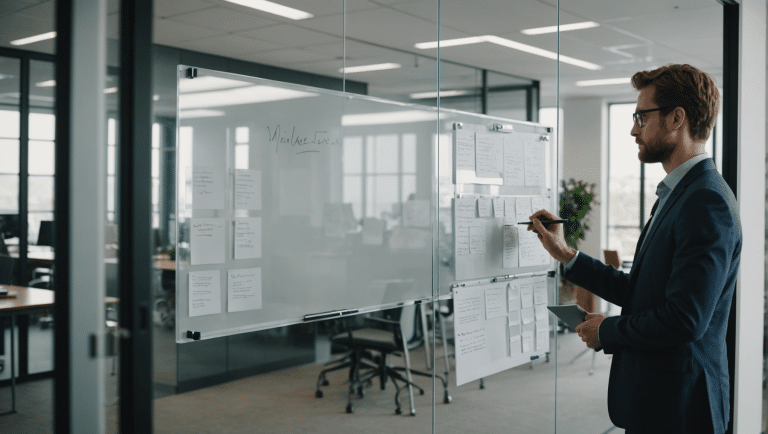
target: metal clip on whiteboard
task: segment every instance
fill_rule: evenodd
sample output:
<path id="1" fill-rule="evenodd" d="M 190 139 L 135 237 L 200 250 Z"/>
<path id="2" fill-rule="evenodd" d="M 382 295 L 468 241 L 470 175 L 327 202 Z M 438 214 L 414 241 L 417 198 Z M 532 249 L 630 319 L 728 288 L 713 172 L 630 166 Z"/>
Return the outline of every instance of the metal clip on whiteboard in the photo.
<path id="1" fill-rule="evenodd" d="M 512 125 L 507 125 L 495 123 L 491 126 L 493 131 L 506 132 L 514 132 L 514 126 Z"/>
<path id="2" fill-rule="evenodd" d="M 197 68 L 191 67 L 190 67 L 186 69 L 186 78 L 191 79 L 195 78 L 198 76 L 197 72 Z"/>
<path id="3" fill-rule="evenodd" d="M 463 129 L 463 124 L 460 122 L 456 122 L 454 123 L 453 124 L 453 128 L 454 130 Z"/>
<path id="4" fill-rule="evenodd" d="M 201 333 L 198 331 L 194 331 L 188 330 L 186 336 L 188 339 L 192 339 L 196 341 L 199 341 L 201 338 Z"/>
<path id="5" fill-rule="evenodd" d="M 543 136 L 540 136 L 540 141 L 549 141 L 549 137 L 545 135 L 541 135 Z"/>
<path id="6" fill-rule="evenodd" d="M 513 275 L 507 275 L 505 276 L 500 276 L 492 279 L 492 282 L 495 283 L 507 281 L 515 279 L 515 276 Z"/>

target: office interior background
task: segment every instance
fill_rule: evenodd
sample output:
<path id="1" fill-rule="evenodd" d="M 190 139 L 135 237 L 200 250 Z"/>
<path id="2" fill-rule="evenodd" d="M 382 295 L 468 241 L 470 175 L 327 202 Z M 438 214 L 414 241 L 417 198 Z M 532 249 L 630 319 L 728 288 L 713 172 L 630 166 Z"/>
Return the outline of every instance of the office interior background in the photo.
<path id="1" fill-rule="evenodd" d="M 167 254 L 188 242 L 177 218 L 177 198 L 186 183 L 177 171 L 178 146 L 196 134 L 184 120 L 214 124 L 224 115 L 215 101 L 179 107 L 179 65 L 385 99 L 403 104 L 461 111 L 553 126 L 559 152 L 558 177 L 595 183 L 597 197 L 580 250 L 600 259 L 611 249 L 628 265 L 655 198 L 655 187 L 665 174 L 660 165 L 640 165 L 631 129 L 637 94 L 628 82 L 633 73 L 672 63 L 689 63 L 710 74 L 720 86 L 722 109 L 706 147 L 721 172 L 736 185 L 746 237 L 732 321 L 734 433 L 766 432 L 765 283 L 765 215 L 766 2 L 753 1 L 680 0 L 618 1 L 584 0 L 469 1 L 459 0 L 275 0 L 291 11 L 250 8 L 247 2 L 219 0 L 89 1 L 19 0 L 0 4 L 0 228 L 5 244 L 0 251 L 0 283 L 52 291 L 56 305 L 11 321 L 0 311 L 4 333 L 0 352 L 0 413 L 15 407 L 15 413 L 0 416 L 0 432 L 399 432 L 507 432 L 621 433 L 608 419 L 606 400 L 610 355 L 588 353 L 576 334 L 555 325 L 548 357 L 456 387 L 451 303 L 423 304 L 424 314 L 408 332 L 410 365 L 432 375 L 412 380 L 426 392 L 414 394 L 415 416 L 409 415 L 407 393 L 400 393 L 404 412 L 395 414 L 395 387 L 380 388 L 377 377 L 348 397 L 349 369 L 330 372 L 318 398 L 318 374 L 348 350 L 330 339 L 381 311 L 339 320 L 307 322 L 178 344 L 175 263 Z M 355 220 L 380 218 L 388 235 L 403 225 L 402 208 L 412 198 L 432 201 L 431 218 L 438 228 L 449 207 L 432 194 L 434 189 L 453 189 L 452 180 L 434 177 L 431 165 L 453 145 L 436 128 L 432 137 L 415 136 L 377 127 L 342 142 L 340 202 L 351 204 Z M 225 122 L 232 151 L 246 155 L 264 146 L 264 132 Z M 594 310 L 618 315 L 617 307 L 597 301 Z M 450 403 L 446 403 L 440 378 L 447 372 Z M 392 355 L 387 362 L 404 367 L 405 358 Z M 442 262 L 440 246 L 434 246 L 434 263 Z M 435 242 L 451 233 L 434 229 Z M 94 338 L 96 357 L 89 355 L 90 335 Z M 421 270 L 438 280 L 441 272 Z"/>

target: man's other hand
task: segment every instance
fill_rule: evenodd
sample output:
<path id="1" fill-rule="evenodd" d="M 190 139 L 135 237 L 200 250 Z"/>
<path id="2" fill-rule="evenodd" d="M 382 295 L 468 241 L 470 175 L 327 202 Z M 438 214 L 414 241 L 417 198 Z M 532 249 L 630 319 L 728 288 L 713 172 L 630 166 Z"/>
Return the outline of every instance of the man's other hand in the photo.
<path id="1" fill-rule="evenodd" d="M 589 348 L 596 349 L 600 348 L 601 344 L 599 339 L 598 332 L 599 326 L 606 317 L 600 314 L 590 313 L 585 316 L 585 321 L 576 327 L 576 331 L 581 338 L 587 345 Z"/>
<path id="2" fill-rule="evenodd" d="M 559 219 L 548 211 L 543 209 L 536 212 L 528 218 L 533 222 L 528 225 L 527 229 L 536 233 L 543 246 L 552 257 L 563 264 L 567 264 L 576 255 L 576 251 L 567 244 L 564 237 L 564 233 L 563 224 L 557 224 L 545 225 L 540 222 Z"/>

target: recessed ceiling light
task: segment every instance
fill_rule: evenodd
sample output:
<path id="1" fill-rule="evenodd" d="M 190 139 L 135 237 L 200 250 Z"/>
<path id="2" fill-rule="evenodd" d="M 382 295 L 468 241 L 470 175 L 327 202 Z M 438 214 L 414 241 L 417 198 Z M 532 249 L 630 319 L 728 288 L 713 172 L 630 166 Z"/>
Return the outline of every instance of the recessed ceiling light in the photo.
<path id="1" fill-rule="evenodd" d="M 603 85 L 607 85 L 630 84 L 632 79 L 629 77 L 624 78 L 601 79 L 591 80 L 577 81 L 575 84 L 580 87 L 598 86 Z"/>
<path id="2" fill-rule="evenodd" d="M 105 88 L 104 91 L 105 94 L 113 94 L 118 92 L 118 87 L 108 87 L 110 88 Z"/>
<path id="3" fill-rule="evenodd" d="M 409 95 L 411 99 L 432 99 L 437 98 L 438 92 L 435 91 L 431 92 L 427 92 L 413 93 Z M 439 92 L 440 97 L 450 97 L 466 95 L 470 93 L 469 91 L 465 90 L 444 90 Z"/>
<path id="4" fill-rule="evenodd" d="M 18 46 L 25 45 L 41 41 L 52 39 L 56 37 L 56 32 L 55 31 L 33 36 L 12 41 L 10 41 L 10 45 Z"/>
<path id="5" fill-rule="evenodd" d="M 440 47 L 446 47 L 484 42 L 488 42 L 536 55 L 555 60 L 558 60 L 558 54 L 554 52 L 546 50 L 529 45 L 492 35 L 478 36 L 480 37 L 463 38 L 439 41 Z M 573 58 L 568 56 L 560 55 L 559 58 L 560 62 L 569 64 L 591 70 L 599 70 L 603 68 L 602 66 L 589 62 Z M 419 43 L 415 44 L 415 47 L 420 49 L 437 48 L 438 42 Z"/>
<path id="6" fill-rule="evenodd" d="M 55 87 L 56 85 L 56 81 L 54 80 L 45 80 L 47 81 L 42 81 L 35 84 L 36 87 L 42 87 L 40 88 L 51 87 Z"/>
<path id="7" fill-rule="evenodd" d="M 576 23 L 571 24 L 561 25 L 559 27 L 560 32 L 577 30 L 598 27 L 599 25 L 598 23 L 591 21 L 586 22 Z M 550 33 L 554 33 L 558 31 L 558 26 L 549 26 L 547 27 L 533 28 L 529 29 L 521 30 L 521 33 L 528 35 L 536 35 Z"/>
<path id="8" fill-rule="evenodd" d="M 152 101 L 158 101 L 160 100 L 160 96 L 156 94 L 154 94 L 152 99 L 154 100 Z"/>
<path id="9" fill-rule="evenodd" d="M 383 70 L 388 70 L 401 68 L 401 65 L 396 63 L 384 63 L 380 64 L 376 64 L 358 66 L 342 68 L 338 71 L 340 72 L 349 74 L 354 73 L 368 72 Z"/>
<path id="10" fill-rule="evenodd" d="M 243 6 L 291 19 L 296 20 L 301 20 L 314 17 L 313 14 L 289 7 L 265 0 L 227 0 L 226 1 Z"/>

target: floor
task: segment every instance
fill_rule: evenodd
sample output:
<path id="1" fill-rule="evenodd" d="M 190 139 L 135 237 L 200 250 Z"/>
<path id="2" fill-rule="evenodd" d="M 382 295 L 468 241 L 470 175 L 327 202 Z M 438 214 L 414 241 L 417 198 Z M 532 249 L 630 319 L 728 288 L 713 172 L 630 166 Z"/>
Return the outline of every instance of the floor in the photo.
<path id="1" fill-rule="evenodd" d="M 591 353 L 577 357 L 584 349 L 576 334 L 558 335 L 557 361 L 553 353 L 549 362 L 539 361 L 493 375 L 484 380 L 485 388 L 480 390 L 478 380 L 456 388 L 452 375 L 449 387 L 452 403 L 442 403 L 443 389 L 438 380 L 434 399 L 431 378 L 416 378 L 415 382 L 426 389 L 425 395 L 414 395 L 416 416 L 407 415 L 408 393 L 402 395 L 404 415 L 395 415 L 394 388 L 390 382 L 385 390 L 380 390 L 377 382 L 365 390 L 365 397 L 353 399 L 355 414 L 346 414 L 347 383 L 345 370 L 328 375 L 330 385 L 323 387 L 324 398 L 315 398 L 315 383 L 322 364 L 312 364 L 270 373 L 183 394 L 158 397 L 154 403 L 154 433 L 350 433 L 355 432 L 398 433 L 431 433 L 434 418 L 435 432 L 448 433 L 478 432 L 619 434 L 624 431 L 613 426 L 608 419 L 605 398 L 610 358 L 602 353 L 596 354 L 594 374 L 590 375 Z M 0 417 L 0 433 L 52 433 L 52 379 L 20 384 L 17 389 L 18 413 Z M 105 410 L 109 433 L 117 432 L 117 376 L 111 376 L 111 359 L 105 361 L 108 404 Z M 0 388 L 0 412 L 10 404 L 9 387 Z M 424 353 L 418 349 L 412 352 L 412 363 L 424 370 Z M 437 359 L 437 374 L 443 371 L 443 358 Z M 402 359 L 392 362 L 402 365 Z M 438 346 L 438 356 L 443 350 Z"/>

